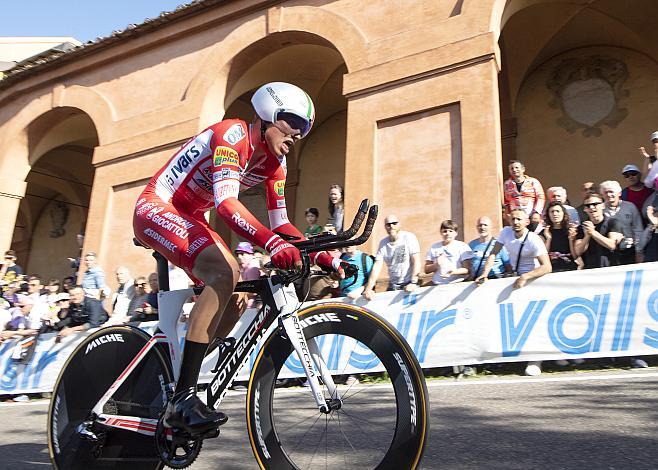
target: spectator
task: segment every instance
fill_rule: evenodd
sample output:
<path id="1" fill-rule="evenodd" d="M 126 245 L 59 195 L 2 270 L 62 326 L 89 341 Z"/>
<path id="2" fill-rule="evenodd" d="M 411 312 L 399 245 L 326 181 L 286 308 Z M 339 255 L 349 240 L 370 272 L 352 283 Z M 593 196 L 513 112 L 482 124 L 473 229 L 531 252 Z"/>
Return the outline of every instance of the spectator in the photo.
<path id="1" fill-rule="evenodd" d="M 31 300 L 31 316 L 34 328 L 39 329 L 40 323 L 42 319 L 50 318 L 50 307 L 46 295 L 44 295 L 44 288 L 40 277 L 36 275 L 32 275 L 28 277 L 28 296 Z"/>
<path id="2" fill-rule="evenodd" d="M 407 292 L 412 292 L 417 288 L 420 270 L 420 249 L 418 239 L 413 233 L 400 230 L 399 219 L 394 215 L 390 215 L 385 218 L 385 226 L 388 236 L 380 241 L 374 264 L 363 294 L 366 299 L 372 300 L 374 293 L 373 289 L 384 264 L 388 267 L 389 281 L 387 290 L 399 290 L 403 289 Z"/>
<path id="3" fill-rule="evenodd" d="M 621 185 L 616 181 L 605 181 L 599 184 L 600 191 L 605 201 L 605 206 L 603 210 L 604 216 L 618 220 L 620 224 L 624 237 L 617 246 L 618 263 L 624 265 L 643 261 L 643 253 L 639 244 L 644 229 L 640 213 L 634 204 L 620 199 L 621 193 Z"/>
<path id="4" fill-rule="evenodd" d="M 529 218 L 529 222 L 528 229 L 532 232 L 538 234 L 542 232 L 544 226 L 541 213 L 533 212 Z"/>
<path id="5" fill-rule="evenodd" d="M 33 303 L 33 299 L 26 295 L 19 295 L 14 307 L 10 311 L 11 318 L 5 326 L 4 330 L 0 335 L 2 341 L 18 336 L 29 336 L 36 335 L 41 325 L 39 319 L 34 317 L 32 311 Z"/>
<path id="6" fill-rule="evenodd" d="M 646 200 L 653 194 L 653 190 L 646 187 L 641 180 L 641 174 L 640 170 L 636 165 L 628 164 L 622 170 L 622 174 L 627 184 L 627 186 L 621 191 L 621 200 L 633 203 L 641 214 Z"/>
<path id="7" fill-rule="evenodd" d="M 571 222 L 569 213 L 560 201 L 551 201 L 548 206 L 545 218 L 545 227 L 541 234 L 545 244 L 551 263 L 553 272 L 576 270 L 578 266 L 575 261 L 578 257 L 575 253 L 575 242 L 577 234 L 577 224 Z"/>
<path id="8" fill-rule="evenodd" d="M 477 220 L 476 228 L 480 236 L 468 243 L 473 253 L 473 257 L 471 261 L 471 279 L 476 279 L 482 272 L 484 268 L 484 263 L 486 259 L 493 250 L 496 240 L 491 234 L 491 227 L 492 223 L 490 217 L 484 216 Z M 489 278 L 497 278 L 502 277 L 505 272 L 511 272 L 511 267 L 509 257 L 507 250 L 503 247 L 498 254 L 495 255 L 494 263 L 488 275 Z"/>
<path id="9" fill-rule="evenodd" d="M 308 301 L 330 298 L 338 296 L 340 292 L 339 283 L 333 276 L 326 274 L 328 275 L 314 275 L 309 280 L 309 287 L 308 294 L 306 297 Z M 337 249 L 327 250 L 330 255 L 335 258 L 340 256 L 341 252 Z M 336 231 L 333 227 L 324 227 L 331 231 Z"/>
<path id="10" fill-rule="evenodd" d="M 656 184 L 658 181 L 658 166 L 654 164 L 658 155 L 658 131 L 651 133 L 650 138 L 654 147 L 654 155 L 649 155 L 644 147 L 639 148 L 641 154 L 645 157 L 647 172 L 647 176 L 645 177 L 644 184 L 648 189 L 654 190 L 658 189 L 658 185 Z"/>
<path id="11" fill-rule="evenodd" d="M 66 259 L 69 261 L 70 268 L 74 270 L 73 277 L 77 279 L 79 267 L 80 267 L 81 258 L 82 250 L 84 242 L 84 233 L 80 233 L 76 235 L 76 240 L 78 244 L 78 254 L 76 258 L 72 258 L 70 257 Z"/>
<path id="12" fill-rule="evenodd" d="M 327 220 L 327 225 L 332 225 L 338 234 L 343 231 L 344 207 L 344 190 L 339 184 L 330 185 L 329 196 L 329 202 L 328 206 L 329 210 L 329 216 Z"/>
<path id="13" fill-rule="evenodd" d="M 50 278 L 45 288 L 44 294 L 42 295 L 42 299 L 50 306 L 54 306 L 57 300 L 60 289 L 60 283 L 59 279 L 55 278 Z"/>
<path id="14" fill-rule="evenodd" d="M 71 276 L 67 276 L 69 277 L 65 277 L 62 281 L 62 292 L 68 293 L 71 288 L 75 287 L 75 278 Z"/>
<path id="15" fill-rule="evenodd" d="M 593 182 L 585 182 L 581 187 L 581 198 L 583 202 L 590 194 L 598 194 L 598 186 Z M 578 213 L 580 222 L 584 221 L 589 219 L 587 212 L 583 209 L 585 209 L 584 203 L 575 208 Z"/>
<path id="16" fill-rule="evenodd" d="M 305 210 L 305 216 L 308 226 L 304 231 L 304 235 L 307 239 L 322 233 L 322 226 L 317 223 L 319 216 L 319 211 L 316 207 L 312 207 Z"/>
<path id="17" fill-rule="evenodd" d="M 239 243 L 236 248 L 235 253 L 238 260 L 241 280 L 246 281 L 255 280 L 260 278 L 262 274 L 259 261 L 254 255 L 254 249 L 251 243 L 245 241 Z M 243 293 L 242 295 L 246 301 L 247 308 L 255 307 L 258 295 L 251 293 Z"/>
<path id="18" fill-rule="evenodd" d="M 85 331 L 89 329 L 98 327 L 104 323 L 107 319 L 107 315 L 100 307 L 99 303 L 92 298 L 86 296 L 84 290 L 80 287 L 74 287 L 69 291 L 70 299 L 69 306 L 65 316 L 57 325 L 57 330 L 59 328 L 58 339 L 63 338 L 73 333 L 80 331 Z"/>
<path id="19" fill-rule="evenodd" d="M 514 283 L 513 288 L 521 288 L 531 279 L 540 277 L 552 271 L 551 264 L 546 247 L 540 237 L 527 229 L 529 218 L 526 212 L 521 209 L 515 209 L 510 212 L 511 226 L 503 228 L 493 249 L 486 261 L 483 273 L 475 280 L 479 284 L 486 280 L 495 260 L 495 256 L 504 247 L 509 252 L 511 263 L 515 267 L 514 272 L 519 276 Z M 527 362 L 525 374 L 531 376 L 541 375 L 541 361 Z"/>
<path id="20" fill-rule="evenodd" d="M 11 309 L 17 301 L 20 289 L 20 281 L 16 280 L 7 284 L 2 294 L 2 298 L 7 301 Z"/>
<path id="21" fill-rule="evenodd" d="M 20 266 L 16 264 L 16 255 L 14 250 L 7 250 L 4 255 L 4 260 L 0 264 L 0 278 L 1 284 L 6 284 L 10 282 L 23 275 L 23 270 Z"/>
<path id="22" fill-rule="evenodd" d="M 102 300 L 110 294 L 110 290 L 106 282 L 106 277 L 104 272 L 100 267 L 96 265 L 96 254 L 93 252 L 89 252 L 84 256 L 85 272 L 82 281 L 82 287 L 86 296 L 98 303 L 98 308 L 102 309 Z"/>
<path id="23" fill-rule="evenodd" d="M 585 269 L 619 265 L 615 252 L 617 245 L 624 237 L 620 222 L 616 219 L 605 218 L 603 211 L 604 204 L 602 195 L 596 194 L 589 194 L 583 203 L 588 214 L 588 220 L 584 221 L 579 229 L 575 246 L 575 255 L 582 257 Z"/>
<path id="24" fill-rule="evenodd" d="M 348 246 L 340 257 L 343 260 L 357 267 L 358 271 L 356 279 L 352 278 L 340 280 L 340 294 L 351 299 L 356 299 L 361 296 L 370 276 L 374 263 L 373 257 L 360 251 L 356 246 Z"/>
<path id="25" fill-rule="evenodd" d="M 134 282 L 128 268 L 120 265 L 116 270 L 115 274 L 118 285 L 117 290 L 112 296 L 112 302 L 111 315 L 113 324 L 117 324 L 126 322 L 129 320 L 128 309 L 130 302 L 135 294 Z"/>
<path id="26" fill-rule="evenodd" d="M 547 191 L 548 202 L 557 202 L 561 203 L 564 210 L 569 215 L 569 219 L 570 223 L 580 224 L 580 217 L 577 209 L 570 205 L 568 205 L 568 200 L 567 193 L 566 189 L 560 186 L 549 187 Z"/>
<path id="27" fill-rule="evenodd" d="M 259 261 L 255 258 L 253 245 L 247 241 L 238 243 L 238 244 L 235 250 L 236 258 L 238 259 L 241 279 L 245 281 L 259 279 L 261 276 L 260 265 Z"/>
<path id="28" fill-rule="evenodd" d="M 510 177 L 504 184 L 504 202 L 506 210 L 508 214 L 515 208 L 519 208 L 525 211 L 529 217 L 534 212 L 542 215 L 545 202 L 545 195 L 541 183 L 536 179 L 525 174 L 525 166 L 520 161 L 512 160 L 508 166 Z"/>
<path id="29" fill-rule="evenodd" d="M 470 271 L 473 253 L 469 246 L 465 243 L 456 239 L 458 229 L 458 225 L 450 219 L 443 221 L 440 226 L 440 231 L 442 240 L 433 244 L 427 252 L 424 270 L 426 274 L 434 273 L 432 280 L 434 285 L 438 285 L 458 282 L 468 279 Z"/>
<path id="30" fill-rule="evenodd" d="M 658 214 L 654 205 L 647 205 L 647 216 L 649 223 L 646 228 L 644 234 L 643 246 L 645 255 L 645 262 L 651 262 L 658 261 Z M 655 198 L 658 203 L 658 192 Z"/>
<path id="31" fill-rule="evenodd" d="M 153 313 L 150 310 L 151 308 L 147 301 L 148 295 L 148 282 L 145 276 L 138 276 L 134 281 L 134 287 L 135 293 L 129 304 L 127 313 L 130 318 L 130 321 L 142 321 L 146 313 L 145 310 L 149 311 L 149 313 Z"/>
<path id="32" fill-rule="evenodd" d="M 153 272 L 148 277 L 149 291 L 147 295 L 147 303 L 151 306 L 151 311 L 145 312 L 147 316 L 150 315 L 149 320 L 157 319 L 158 302 L 159 282 L 157 273 Z"/>
<path id="33" fill-rule="evenodd" d="M 43 314 L 42 321 L 44 321 L 47 325 L 58 310 L 57 305 L 57 301 L 60 289 L 60 283 L 59 279 L 55 278 L 50 278 L 45 288 L 44 293 L 40 299 L 40 303 L 45 304 L 50 312 L 46 313 L 44 310 Z"/>
<path id="34" fill-rule="evenodd" d="M 510 214 L 511 226 L 505 227 L 501 231 L 492 251 L 486 260 L 483 272 L 476 280 L 479 284 L 487 279 L 495 261 L 495 255 L 499 253 L 503 247 L 507 249 L 511 264 L 515 267 L 513 272 L 519 276 L 514 284 L 514 288 L 521 288 L 530 280 L 544 275 L 551 272 L 551 265 L 546 248 L 541 238 L 528 230 L 529 218 L 526 212 L 521 209 L 513 209 Z"/>

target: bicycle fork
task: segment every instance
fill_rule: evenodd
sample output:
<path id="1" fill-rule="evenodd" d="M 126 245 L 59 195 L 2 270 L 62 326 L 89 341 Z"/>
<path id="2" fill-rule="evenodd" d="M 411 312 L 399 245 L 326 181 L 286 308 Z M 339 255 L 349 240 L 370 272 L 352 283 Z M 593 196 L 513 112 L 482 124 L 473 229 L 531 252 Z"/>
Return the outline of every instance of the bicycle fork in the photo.
<path id="1" fill-rule="evenodd" d="M 294 312 L 280 317 L 280 324 L 283 328 L 287 337 L 293 346 L 306 375 L 314 397 L 320 411 L 327 414 L 334 410 L 340 409 L 342 402 L 332 376 L 320 352 L 318 345 L 314 338 L 307 340 L 304 335 L 303 328 L 300 323 L 296 312 Z M 323 391 L 319 381 L 319 376 L 327 388 L 330 398 L 325 399 Z"/>

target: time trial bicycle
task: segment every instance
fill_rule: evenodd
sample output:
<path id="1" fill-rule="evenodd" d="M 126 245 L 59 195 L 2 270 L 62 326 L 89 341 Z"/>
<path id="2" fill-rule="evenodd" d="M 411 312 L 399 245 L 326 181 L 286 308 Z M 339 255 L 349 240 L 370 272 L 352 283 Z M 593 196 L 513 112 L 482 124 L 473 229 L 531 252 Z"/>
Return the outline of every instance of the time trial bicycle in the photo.
<path id="1" fill-rule="evenodd" d="M 392 325 L 372 311 L 350 304 L 330 302 L 303 307 L 293 283 L 310 277 L 309 252 L 363 244 L 371 234 L 377 214 L 377 206 L 369 207 L 364 199 L 350 228 L 339 235 L 328 234 L 295 243 L 302 255 L 302 271 L 281 271 L 259 280 L 238 282 L 235 291 L 259 294 L 263 307 L 247 311 L 228 339 L 220 341 L 214 375 L 206 389 L 207 404 L 216 409 L 243 365 L 252 357 L 253 363 L 247 390 L 246 405 L 247 433 L 258 466 L 265 469 L 344 468 L 415 469 L 422 458 L 429 430 L 429 408 L 423 372 L 410 346 Z M 165 426 L 162 417 L 178 377 L 183 338 L 176 330 L 183 304 L 196 292 L 192 289 L 158 292 L 159 324 L 153 335 L 131 325 L 105 327 L 91 334 L 70 355 L 56 382 L 48 414 L 48 443 L 51 460 L 56 469 L 118 468 L 133 469 L 185 468 L 198 456 L 204 438 L 217 437 L 219 429 L 202 436 L 191 436 Z M 287 369 L 298 370 L 310 387 L 277 388 Z M 352 387 L 339 379 L 348 374 L 373 372 L 376 378 Z M 162 288 L 168 289 L 167 266 L 165 258 L 155 252 Z M 345 275 L 356 276 L 357 268 L 351 265 Z M 364 233 L 354 238 L 367 215 Z"/>

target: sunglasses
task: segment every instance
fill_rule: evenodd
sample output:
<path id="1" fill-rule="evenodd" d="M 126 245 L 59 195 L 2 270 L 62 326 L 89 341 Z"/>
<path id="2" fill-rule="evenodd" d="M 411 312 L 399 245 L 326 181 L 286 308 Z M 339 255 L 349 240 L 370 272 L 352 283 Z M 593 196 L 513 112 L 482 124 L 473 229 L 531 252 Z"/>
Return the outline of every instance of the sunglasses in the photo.
<path id="1" fill-rule="evenodd" d="M 628 172 L 623 174 L 624 177 L 627 178 L 639 175 L 639 173 L 635 172 Z"/>
<path id="2" fill-rule="evenodd" d="M 134 286 L 139 287 L 145 287 L 147 283 L 135 283 Z"/>
<path id="3" fill-rule="evenodd" d="M 286 122 L 291 129 L 300 131 L 301 137 L 306 136 L 310 130 L 311 126 L 311 122 L 308 120 L 302 117 L 292 113 L 283 111 L 279 111 L 275 116 L 275 120 L 280 120 Z"/>
<path id="4" fill-rule="evenodd" d="M 601 202 L 595 202 L 593 203 L 588 203 L 584 204 L 584 207 L 587 208 L 594 208 L 603 203 Z"/>
<path id="5" fill-rule="evenodd" d="M 389 222 L 385 223 L 385 226 L 388 227 L 394 226 L 398 224 L 400 222 L 396 221 L 393 221 L 395 222 Z"/>

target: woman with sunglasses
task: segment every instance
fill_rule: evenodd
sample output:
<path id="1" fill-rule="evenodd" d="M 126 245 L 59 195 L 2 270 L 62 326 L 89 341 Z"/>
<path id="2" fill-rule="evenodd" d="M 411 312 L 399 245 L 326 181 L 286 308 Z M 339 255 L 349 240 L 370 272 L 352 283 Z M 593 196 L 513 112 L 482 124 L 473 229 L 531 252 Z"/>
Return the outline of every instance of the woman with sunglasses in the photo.
<path id="1" fill-rule="evenodd" d="M 201 364 L 210 341 L 215 337 L 225 338 L 239 318 L 241 308 L 233 291 L 239 277 L 239 265 L 225 242 L 205 220 L 204 213 L 212 209 L 236 234 L 270 253 L 272 264 L 284 270 L 302 266 L 299 250 L 283 239 L 279 234 L 303 239 L 303 235 L 289 222 L 284 195 L 286 176 L 286 157 L 298 141 L 309 133 L 316 117 L 311 97 L 297 86 L 281 82 L 272 82 L 261 86 L 254 94 L 251 101 L 256 115 L 250 124 L 238 119 L 228 119 L 212 125 L 186 142 L 151 180 L 137 201 L 133 224 L 136 236 L 141 243 L 163 254 L 171 263 L 182 268 L 194 281 L 204 283 L 205 288 L 192 309 L 183 352 L 180 376 L 172 399 L 165 412 L 166 425 L 197 435 L 216 428 L 228 420 L 225 414 L 207 407 L 196 395 L 196 385 Z M 265 185 L 270 228 L 260 223 L 238 199 L 239 193 L 260 183 Z M 328 268 L 339 269 L 341 262 L 325 253 L 316 253 L 313 260 Z"/>

